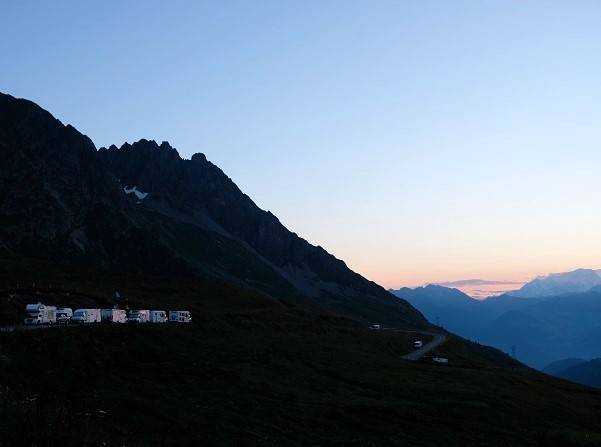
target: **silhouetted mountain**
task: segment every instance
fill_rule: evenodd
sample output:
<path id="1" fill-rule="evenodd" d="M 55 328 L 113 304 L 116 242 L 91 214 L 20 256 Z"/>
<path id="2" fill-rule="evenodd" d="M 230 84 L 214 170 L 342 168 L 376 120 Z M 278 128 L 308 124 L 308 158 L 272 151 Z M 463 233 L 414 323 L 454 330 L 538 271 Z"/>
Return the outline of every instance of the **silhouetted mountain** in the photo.
<path id="1" fill-rule="evenodd" d="M 424 287 L 410 288 L 403 288 L 396 290 L 389 290 L 394 295 L 407 301 L 420 311 L 431 323 L 437 323 L 443 327 L 464 337 L 471 338 L 476 334 L 480 326 L 480 322 L 473 319 L 467 319 L 466 316 L 477 313 L 478 302 L 457 289 L 444 287 L 436 285 L 428 285 Z"/>
<path id="2" fill-rule="evenodd" d="M 431 284 L 451 288 L 457 288 L 471 297 L 480 300 L 488 298 L 492 296 L 497 296 L 513 292 L 523 285 L 523 283 L 510 281 L 473 279 L 468 279 L 466 280 L 459 280 L 442 282 L 430 283 Z"/>
<path id="3" fill-rule="evenodd" d="M 579 269 L 572 272 L 558 273 L 550 274 L 543 277 L 539 277 L 524 285 L 519 291 L 509 293 L 513 296 L 526 298 L 537 297 L 554 296 L 569 293 L 578 293 L 585 292 L 596 286 L 601 285 L 601 277 L 598 271 L 590 269 Z"/>
<path id="4" fill-rule="evenodd" d="M 408 295 L 414 300 L 419 299 L 448 304 L 452 302 L 454 306 L 469 305 L 476 301 L 458 289 L 435 285 L 430 284 L 424 287 L 410 288 L 402 288 L 398 290 L 389 290 L 397 296 Z"/>
<path id="5" fill-rule="evenodd" d="M 0 248 L 5 251 L 32 256 L 43 256 L 122 270 L 162 273 L 191 272 L 189 268 L 161 244 L 157 237 L 147 230 L 148 226 L 146 219 L 136 213 L 125 197 L 116 180 L 99 158 L 92 142 L 71 126 L 65 126 L 34 103 L 0 94 L 0 188 L 2 195 L 0 206 Z"/>
<path id="6" fill-rule="evenodd" d="M 586 360 L 578 358 L 569 358 L 567 359 L 560 360 L 551 363 L 542 369 L 542 371 L 548 374 L 552 375 L 556 375 L 566 369 L 584 362 L 585 364 Z"/>
<path id="7" fill-rule="evenodd" d="M 271 213 L 260 210 L 224 173 L 201 154 L 194 155 L 191 160 L 183 160 L 169 144 L 145 140 L 97 151 L 91 140 L 71 126 L 66 126 L 32 102 L 0 94 L 0 184 L 2 195 L 0 206 L 0 250 L 15 254 L 42 257 L 122 271 L 198 277 L 259 289 L 279 298 L 301 298 L 366 320 L 408 327 L 427 327 L 425 319 L 409 304 L 398 300 L 379 286 L 350 270 L 345 263 L 287 230 Z"/>
<path id="8" fill-rule="evenodd" d="M 559 359 L 580 357 L 584 359 L 598 357 L 601 352 L 601 321 L 598 317 L 601 313 L 601 292 L 590 291 L 585 293 L 562 295 L 541 300 L 529 306 L 507 312 L 501 316 L 488 327 L 479 341 L 507 350 L 508 346 L 517 346 L 518 359 L 532 366 L 539 368 Z"/>
<path id="9" fill-rule="evenodd" d="M 601 388 L 601 358 L 597 358 L 589 361 L 572 362 L 571 366 L 567 360 L 581 360 L 579 359 L 569 359 L 562 361 L 566 363 L 566 367 L 560 370 L 553 372 L 549 372 L 549 374 L 575 382 L 599 388 Z M 562 362 L 556 362 L 558 364 Z"/>
<path id="10" fill-rule="evenodd" d="M 406 300 L 423 313 L 430 322 L 434 323 L 438 320 L 439 324 L 447 329 L 464 337 L 479 340 L 487 333 L 487 328 L 497 318 L 507 311 L 531 305 L 539 300 L 527 300 L 505 295 L 479 300 L 474 299 L 459 290 L 435 285 L 429 285 L 425 287 L 419 287 L 414 289 L 404 288 L 397 290 L 389 290 L 395 295 Z"/>
<path id="11" fill-rule="evenodd" d="M 585 293 L 536 298 L 526 298 L 503 295 L 479 301 L 471 298 L 457 290 L 436 286 L 428 286 L 414 289 L 405 288 L 390 291 L 397 296 L 402 297 L 418 309 L 431 323 L 436 323 L 437 317 L 441 326 L 457 334 L 498 348 L 505 352 L 510 352 L 512 346 L 516 346 L 516 355 L 519 360 L 533 367 L 541 368 L 559 359 L 580 357 L 586 359 L 599 357 L 601 350 L 601 287 L 596 287 Z"/>

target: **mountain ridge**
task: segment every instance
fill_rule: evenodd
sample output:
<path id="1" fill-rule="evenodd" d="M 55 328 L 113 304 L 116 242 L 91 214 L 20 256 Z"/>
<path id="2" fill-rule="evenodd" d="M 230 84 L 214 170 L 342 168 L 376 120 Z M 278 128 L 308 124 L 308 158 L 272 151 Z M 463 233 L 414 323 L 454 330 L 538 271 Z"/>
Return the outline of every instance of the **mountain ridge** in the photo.
<path id="1" fill-rule="evenodd" d="M 567 272 L 553 273 L 538 277 L 527 283 L 517 291 L 509 293 L 509 295 L 526 298 L 554 296 L 569 293 L 579 293 L 586 292 L 595 287 L 601 285 L 601 270 L 597 270 L 584 268 L 580 268 L 573 271 Z"/>
<path id="2" fill-rule="evenodd" d="M 97 150 L 91 140 L 71 126 L 65 126 L 48 112 L 31 102 L 0 93 L 0 184 L 4 193 L 0 207 L 0 248 L 5 252 L 99 266 L 112 270 L 199 277 L 259 289 L 274 296 L 303 299 L 367 321 L 376 321 L 406 327 L 429 327 L 422 315 L 406 302 L 400 302 L 378 285 L 349 269 L 344 262 L 286 229 L 272 213 L 259 209 L 221 169 L 209 162 L 203 154 L 196 154 L 189 160 L 182 159 L 175 148 L 149 140 Z"/>
<path id="3" fill-rule="evenodd" d="M 543 372 L 547 373 L 556 377 L 597 388 L 601 388 L 601 358 L 595 358 L 588 360 L 571 358 L 555 362 L 544 368 Z"/>
<path id="4" fill-rule="evenodd" d="M 532 367 L 541 368 L 554 361 L 571 357 L 580 357 L 584 359 L 591 359 L 600 356 L 601 326 L 598 317 L 601 311 L 601 286 L 597 286 L 587 291 L 579 293 L 568 293 L 545 297 L 519 297 L 511 295 L 503 295 L 482 300 L 471 299 L 465 293 L 462 299 L 457 299 L 459 291 L 442 287 L 392 290 L 392 293 L 408 301 L 424 314 L 432 324 L 437 322 L 442 326 L 457 334 L 500 349 L 506 352 L 514 345 L 517 349 L 517 358 Z"/>

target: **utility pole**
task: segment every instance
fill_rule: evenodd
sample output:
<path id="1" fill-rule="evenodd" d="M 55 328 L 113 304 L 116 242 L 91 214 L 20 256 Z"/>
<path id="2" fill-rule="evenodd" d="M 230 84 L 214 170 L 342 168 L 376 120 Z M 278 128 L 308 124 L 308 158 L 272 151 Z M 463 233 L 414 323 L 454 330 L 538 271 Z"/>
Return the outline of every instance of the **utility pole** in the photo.
<path id="1" fill-rule="evenodd" d="M 436 318 L 436 326 L 439 326 L 440 327 L 439 321 L 439 317 L 437 315 Z"/>
<path id="2" fill-rule="evenodd" d="M 515 360 L 516 356 L 515 353 L 516 349 L 516 346 L 514 345 L 511 346 L 512 354 L 512 356 Z"/>

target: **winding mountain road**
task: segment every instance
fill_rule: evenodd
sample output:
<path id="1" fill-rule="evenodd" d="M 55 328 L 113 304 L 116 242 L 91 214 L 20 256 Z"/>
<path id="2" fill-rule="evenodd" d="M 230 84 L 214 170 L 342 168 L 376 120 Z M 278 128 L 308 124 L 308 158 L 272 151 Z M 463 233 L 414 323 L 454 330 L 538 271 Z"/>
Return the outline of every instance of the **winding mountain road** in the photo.
<path id="1" fill-rule="evenodd" d="M 421 332 L 401 330 L 401 329 L 384 328 L 383 330 L 409 333 L 413 333 L 432 336 L 433 340 L 420 348 L 411 352 L 411 353 L 401 356 L 401 359 L 416 361 L 435 348 L 446 341 L 447 337 L 443 334 L 431 332 Z M 10 326 L 0 327 L 0 332 L 11 332 L 17 329 L 23 329 L 27 330 L 36 329 L 46 329 L 56 327 L 83 326 L 81 325 L 56 325 L 32 325 Z"/>
<path id="2" fill-rule="evenodd" d="M 420 348 L 412 352 L 400 357 L 403 359 L 409 360 L 416 361 L 435 348 L 446 341 L 447 337 L 444 335 L 439 333 L 425 332 L 420 332 L 421 334 L 425 334 L 433 336 L 433 340 L 427 344 Z"/>
<path id="3" fill-rule="evenodd" d="M 447 337 L 443 334 L 431 332 L 426 332 L 410 331 L 398 329 L 388 328 L 384 328 L 383 330 L 391 331 L 395 331 L 409 333 L 413 333 L 425 335 L 429 335 L 433 337 L 432 341 L 418 349 L 412 352 L 400 357 L 406 360 L 416 361 L 435 348 L 446 341 Z"/>

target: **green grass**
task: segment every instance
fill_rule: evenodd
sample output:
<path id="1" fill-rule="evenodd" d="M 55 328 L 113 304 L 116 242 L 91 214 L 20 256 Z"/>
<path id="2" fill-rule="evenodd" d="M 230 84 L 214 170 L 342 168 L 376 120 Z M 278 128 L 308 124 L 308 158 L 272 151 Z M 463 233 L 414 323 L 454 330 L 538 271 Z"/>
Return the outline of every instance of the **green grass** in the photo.
<path id="1" fill-rule="evenodd" d="M 86 326 L 0 333 L 0 445 L 107 445 L 324 446 L 579 446 L 601 445 L 601 392 L 548 377 L 527 368 L 520 368 L 504 354 L 454 338 L 436 351 L 451 360 L 449 367 L 398 360 L 410 350 L 417 334 L 371 330 L 347 318 L 306 306 L 279 301 L 257 293 L 213 283 L 117 275 L 104 272 L 48 265 L 42 270 L 35 260 L 3 259 L 0 285 L 32 275 L 101 300 L 119 290 L 134 303 L 147 307 L 186 308 L 193 312 L 193 325 Z M 74 299 L 79 295 L 62 292 L 43 298 Z"/>

